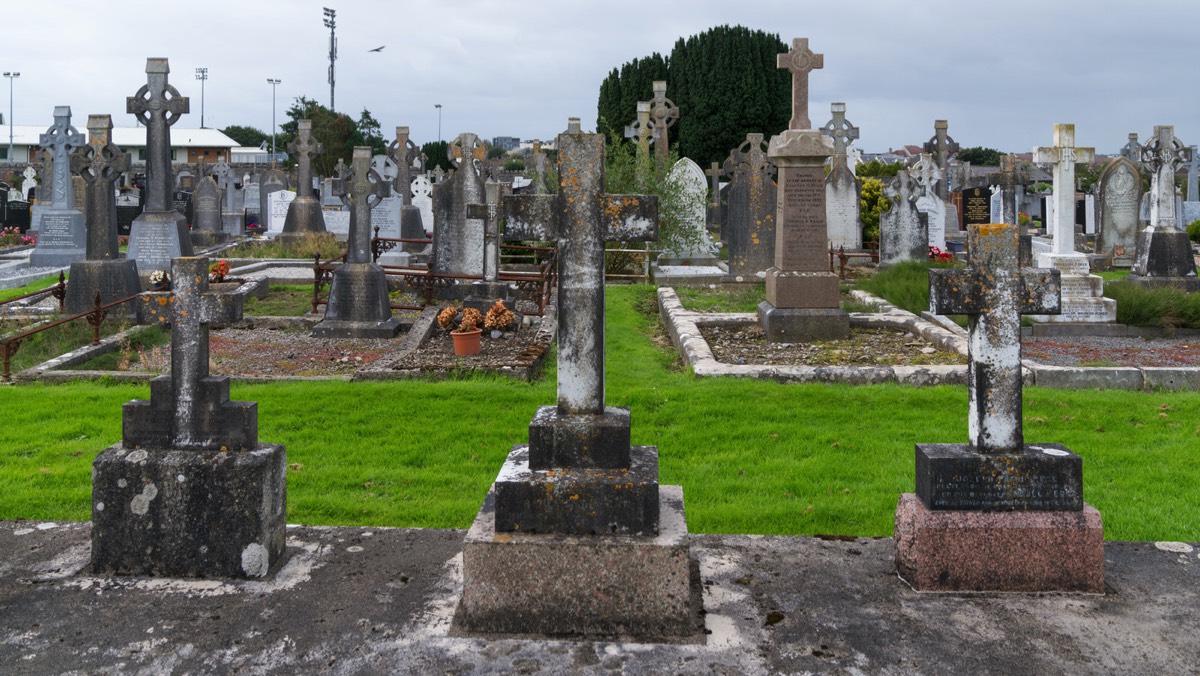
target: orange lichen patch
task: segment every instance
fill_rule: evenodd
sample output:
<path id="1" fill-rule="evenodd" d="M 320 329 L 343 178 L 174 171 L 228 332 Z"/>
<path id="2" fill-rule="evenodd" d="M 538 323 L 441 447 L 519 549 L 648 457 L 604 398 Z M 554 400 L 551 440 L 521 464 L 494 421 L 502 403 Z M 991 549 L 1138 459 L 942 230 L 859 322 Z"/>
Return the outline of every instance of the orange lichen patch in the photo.
<path id="1" fill-rule="evenodd" d="M 160 296 L 158 300 L 159 305 L 166 305 L 168 301 L 168 299 Z"/>

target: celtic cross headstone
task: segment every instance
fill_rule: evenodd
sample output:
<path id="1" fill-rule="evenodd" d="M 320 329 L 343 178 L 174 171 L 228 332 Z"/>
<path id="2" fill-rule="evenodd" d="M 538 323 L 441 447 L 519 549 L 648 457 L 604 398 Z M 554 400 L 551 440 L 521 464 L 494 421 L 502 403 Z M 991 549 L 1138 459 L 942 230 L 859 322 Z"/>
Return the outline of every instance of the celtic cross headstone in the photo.
<path id="1" fill-rule="evenodd" d="M 669 156 L 669 129 L 679 120 L 680 111 L 671 100 L 666 97 L 667 81 L 654 81 L 652 85 L 653 97 L 649 104 L 649 130 L 653 138 L 652 142 L 654 146 L 656 158 L 660 162 L 665 163 Z"/>
<path id="2" fill-rule="evenodd" d="M 308 233 L 326 233 L 326 227 L 320 201 L 312 192 L 312 159 L 323 152 L 323 145 L 312 136 L 313 124 L 310 119 L 302 119 L 297 121 L 297 136 L 288 144 L 288 151 L 297 159 L 297 196 L 289 204 L 280 238 L 301 237 Z"/>
<path id="3" fill-rule="evenodd" d="M 86 256 L 87 235 L 83 213 L 75 208 L 71 177 L 70 154 L 85 143 L 85 137 L 71 125 L 71 110 L 69 106 L 57 106 L 54 111 L 54 124 L 39 137 L 39 143 L 53 158 L 53 176 L 49 193 L 50 205 L 41 212 L 37 244 L 30 256 L 29 263 L 31 267 L 55 267 L 67 265 Z"/>

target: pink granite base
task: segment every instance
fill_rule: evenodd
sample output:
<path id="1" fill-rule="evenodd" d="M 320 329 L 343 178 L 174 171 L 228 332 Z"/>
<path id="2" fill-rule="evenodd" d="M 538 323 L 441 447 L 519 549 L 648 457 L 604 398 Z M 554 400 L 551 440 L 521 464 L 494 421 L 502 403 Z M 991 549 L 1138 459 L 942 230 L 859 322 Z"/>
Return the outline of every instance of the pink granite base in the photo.
<path id="1" fill-rule="evenodd" d="M 915 494 L 902 494 L 897 507 L 894 534 L 897 570 L 900 576 L 918 591 L 1010 591 L 1017 592 L 1062 591 L 1104 593 L 1104 557 L 1102 520 L 1099 511 L 1085 503 L 1082 511 L 1020 512 L 945 511 L 928 509 Z"/>

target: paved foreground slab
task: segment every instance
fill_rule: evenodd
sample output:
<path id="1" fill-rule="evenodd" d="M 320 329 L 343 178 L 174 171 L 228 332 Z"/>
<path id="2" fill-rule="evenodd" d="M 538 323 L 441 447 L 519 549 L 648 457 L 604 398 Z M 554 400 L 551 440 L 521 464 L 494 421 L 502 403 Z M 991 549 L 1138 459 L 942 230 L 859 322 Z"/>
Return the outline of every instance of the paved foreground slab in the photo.
<path id="1" fill-rule="evenodd" d="M 1106 543 L 1106 594 L 922 594 L 913 591 L 894 574 L 892 539 L 826 539 L 806 537 L 695 536 L 692 551 L 698 559 L 705 611 L 705 633 L 676 644 L 546 640 L 530 637 L 467 637 L 455 628 L 453 617 L 461 590 L 461 530 L 288 527 L 287 558 L 269 579 L 236 581 L 98 577 L 88 574 L 90 523 L 0 522 L 0 661 L 6 674 L 111 673 L 470 673 L 474 672 L 781 673 L 987 674 L 1196 673 L 1200 659 L 1200 547 L 1175 543 Z"/>

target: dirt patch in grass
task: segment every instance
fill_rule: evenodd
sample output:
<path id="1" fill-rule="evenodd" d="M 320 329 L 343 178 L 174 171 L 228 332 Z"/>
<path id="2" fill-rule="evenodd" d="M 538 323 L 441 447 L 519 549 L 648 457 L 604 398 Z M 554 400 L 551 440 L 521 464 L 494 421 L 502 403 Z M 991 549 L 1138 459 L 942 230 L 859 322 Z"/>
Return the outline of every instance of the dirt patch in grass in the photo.
<path id="1" fill-rule="evenodd" d="M 966 358 L 954 353 L 945 352 L 906 332 L 878 329 L 852 328 L 848 340 L 807 343 L 766 343 L 761 325 L 755 323 L 736 327 L 701 327 L 701 333 L 708 342 L 718 361 L 728 364 L 753 364 L 815 366 L 889 366 L 912 365 L 957 365 L 966 363 Z"/>
<path id="2" fill-rule="evenodd" d="M 1145 339 L 1139 338 L 1081 336 L 1050 339 L 1023 340 L 1023 357 L 1044 364 L 1059 366 L 1119 367 L 1200 367 L 1200 337 Z"/>

